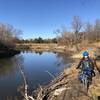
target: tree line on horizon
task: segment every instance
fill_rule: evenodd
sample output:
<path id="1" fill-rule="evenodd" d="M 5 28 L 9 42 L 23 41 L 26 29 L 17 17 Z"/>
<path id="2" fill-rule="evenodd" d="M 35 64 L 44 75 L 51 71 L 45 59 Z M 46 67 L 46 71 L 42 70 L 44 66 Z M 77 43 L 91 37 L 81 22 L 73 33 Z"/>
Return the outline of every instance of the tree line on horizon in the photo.
<path id="1" fill-rule="evenodd" d="M 90 43 L 100 41 L 100 19 L 95 19 L 97 20 L 93 23 L 95 24 L 88 22 L 84 23 L 84 21 L 83 23 L 79 16 L 74 16 L 71 23 L 71 30 L 73 31 L 68 31 L 65 27 L 57 29 L 54 33 L 56 34 L 56 37 L 51 39 L 44 39 L 40 37 L 34 39 L 34 36 L 33 39 L 25 39 L 27 40 L 21 39 L 20 40 L 19 35 L 22 34 L 22 31 L 14 28 L 14 27 L 8 24 L 0 23 L 0 44 L 4 44 L 10 47 L 15 47 L 13 46 L 17 43 L 59 43 L 57 44 L 62 45 L 71 46 L 76 45 L 80 43 L 87 42 L 85 43 Z"/>
<path id="2" fill-rule="evenodd" d="M 71 30 L 73 31 L 67 31 L 67 29 L 68 28 L 64 27 L 58 29 L 54 32 L 56 35 L 56 37 L 52 39 L 44 39 L 40 37 L 39 38 L 24 40 L 20 40 L 19 43 L 58 43 L 60 45 L 64 45 L 71 46 L 76 45 L 80 43 L 89 43 L 96 42 L 100 41 L 100 19 L 95 19 L 97 20 L 93 23 L 95 24 L 93 24 L 89 22 L 85 22 L 87 23 L 82 22 L 82 21 L 79 16 L 74 16 L 71 23 Z"/>
<path id="3" fill-rule="evenodd" d="M 78 44 L 85 43 L 83 44 L 87 43 L 87 44 L 100 41 L 100 19 L 95 19 L 97 20 L 93 23 L 95 24 L 93 24 L 89 22 L 83 23 L 79 16 L 74 16 L 72 20 L 71 26 L 72 28 L 71 30 L 73 31 L 67 31 L 67 28 L 64 27 L 60 29 L 57 29 L 55 33 L 57 34 L 57 43 L 63 45 L 71 46 L 75 45 L 77 46 Z"/>
<path id="4" fill-rule="evenodd" d="M 57 43 L 57 39 L 56 38 L 48 39 L 44 39 L 41 37 L 37 37 L 39 38 L 31 39 L 20 39 L 19 38 L 18 43 Z"/>

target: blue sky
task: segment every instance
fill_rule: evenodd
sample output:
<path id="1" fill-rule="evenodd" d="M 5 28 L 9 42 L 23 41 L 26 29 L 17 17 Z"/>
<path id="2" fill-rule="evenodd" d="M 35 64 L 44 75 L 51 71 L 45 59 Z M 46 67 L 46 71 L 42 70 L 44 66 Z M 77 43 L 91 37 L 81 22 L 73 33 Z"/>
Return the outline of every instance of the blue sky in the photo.
<path id="1" fill-rule="evenodd" d="M 41 36 L 39 37 L 46 38 L 50 38 L 55 37 L 54 31 L 62 26 L 66 26 L 69 31 L 71 28 L 71 23 L 73 16 L 80 16 L 80 17 L 83 21 L 84 22 L 88 21 L 93 22 L 98 18 L 99 20 L 100 18 L 100 0 L 0 0 L 0 22 L 7 23 L 8 23 L 17 28 L 23 31 L 22 38 L 26 38 L 24 39 L 31 38 L 35 38 Z"/>

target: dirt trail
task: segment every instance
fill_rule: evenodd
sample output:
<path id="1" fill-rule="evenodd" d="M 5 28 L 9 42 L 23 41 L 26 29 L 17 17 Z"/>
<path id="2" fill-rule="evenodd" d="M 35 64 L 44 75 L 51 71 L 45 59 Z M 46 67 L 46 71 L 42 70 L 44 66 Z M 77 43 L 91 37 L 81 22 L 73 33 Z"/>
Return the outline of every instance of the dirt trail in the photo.
<path id="1" fill-rule="evenodd" d="M 63 83 L 63 81 L 67 81 L 68 83 L 67 84 L 62 86 L 63 87 L 58 88 L 58 95 L 56 95 L 57 90 L 55 90 L 53 94 L 54 94 L 54 97 L 52 98 L 48 98 L 48 100 L 80 100 L 81 96 L 82 98 L 82 100 L 88 100 L 89 99 L 87 95 L 88 95 L 86 89 L 84 89 L 83 84 L 80 83 L 77 78 L 77 72 L 76 74 L 75 70 L 70 69 L 71 73 L 68 74 L 67 71 L 67 69 L 64 74 L 69 75 L 67 77 L 63 78 L 63 80 L 59 82 Z M 59 92 L 61 88 L 65 88 L 65 90 L 60 93 Z"/>

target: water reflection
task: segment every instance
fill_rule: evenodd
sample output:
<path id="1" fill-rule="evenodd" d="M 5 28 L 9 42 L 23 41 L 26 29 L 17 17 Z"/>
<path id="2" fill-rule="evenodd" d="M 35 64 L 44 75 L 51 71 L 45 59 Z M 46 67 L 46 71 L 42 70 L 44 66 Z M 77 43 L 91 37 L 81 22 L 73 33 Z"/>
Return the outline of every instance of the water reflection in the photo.
<path id="1" fill-rule="evenodd" d="M 71 58 L 71 53 L 70 52 L 68 53 L 56 53 L 57 61 L 56 60 L 56 64 L 59 68 L 59 66 L 63 66 L 64 68 L 68 67 L 72 67 L 71 66 L 74 61 L 75 60 Z"/>
<path id="2" fill-rule="evenodd" d="M 35 51 L 36 54 L 42 55 L 43 53 L 43 51 Z"/>
<path id="3" fill-rule="evenodd" d="M 18 65 L 18 63 L 23 62 L 22 56 L 16 56 L 12 58 L 5 58 L 5 59 L 0 59 L 0 78 L 1 76 L 6 76 L 6 75 L 9 75 L 10 73 L 14 73 L 18 68 L 17 66 Z M 19 60 L 19 59 L 21 59 Z M 21 61 L 19 62 L 19 61 Z"/>
<path id="4" fill-rule="evenodd" d="M 22 51 L 20 54 L 8 59 L 0 59 L 0 100 L 6 100 L 2 98 L 6 96 L 17 96 L 21 94 L 18 94 L 17 88 L 21 83 L 22 85 L 23 80 L 18 66 L 20 65 L 22 67 L 28 82 L 29 88 L 30 91 L 32 92 L 38 85 L 39 84 L 44 85 L 42 84 L 46 84 L 53 78 L 48 75 L 49 74 L 45 72 L 48 71 L 54 75 L 56 75 L 63 70 L 63 66 L 67 66 L 68 64 L 73 62 L 73 61 L 69 56 L 69 54 L 49 52 L 33 51 Z"/>
<path id="5" fill-rule="evenodd" d="M 13 96 L 11 97 L 20 95 L 21 94 L 17 92 L 17 88 L 19 84 L 20 86 L 21 82 L 21 77 L 19 71 L 18 65 L 19 63 L 24 61 L 22 56 L 21 55 L 17 55 L 15 56 L 10 58 L 0 59 L 0 100 L 5 100 L 8 98 L 6 97 Z"/>
<path id="6" fill-rule="evenodd" d="M 41 55 L 43 54 L 43 51 L 39 51 L 38 49 L 38 51 L 34 50 L 36 51 L 30 50 L 23 50 L 22 53 L 35 53 Z"/>

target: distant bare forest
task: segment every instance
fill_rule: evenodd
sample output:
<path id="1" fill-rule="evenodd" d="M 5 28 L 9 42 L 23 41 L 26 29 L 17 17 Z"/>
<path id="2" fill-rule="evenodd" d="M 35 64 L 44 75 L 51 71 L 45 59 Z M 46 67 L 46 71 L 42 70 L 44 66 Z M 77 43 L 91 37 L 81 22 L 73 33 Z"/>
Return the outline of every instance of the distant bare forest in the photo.
<path id="1" fill-rule="evenodd" d="M 63 45 L 71 46 L 76 45 L 77 47 L 77 44 L 82 43 L 83 43 L 83 42 L 88 44 L 89 43 L 100 41 L 100 19 L 95 19 L 97 20 L 93 23 L 95 24 L 88 22 L 82 22 L 82 21 L 79 16 L 74 16 L 71 23 L 71 31 L 67 31 L 67 27 L 66 29 L 65 27 L 57 29 L 54 33 L 55 35 L 56 33 L 56 38 L 50 39 L 42 39 L 41 37 L 33 39 L 27 40 L 20 40 L 19 43 L 58 43 L 60 46 L 60 44 Z"/>
<path id="2" fill-rule="evenodd" d="M 0 47 L 1 49 L 5 48 L 3 49 L 8 48 L 14 48 L 15 45 L 17 41 L 19 36 L 22 32 L 20 30 L 16 29 L 12 26 L 8 24 L 0 23 Z"/>
<path id="3" fill-rule="evenodd" d="M 57 35 L 58 34 L 57 38 L 57 42 L 60 44 L 68 45 L 72 46 L 70 45 L 77 45 L 79 43 L 84 43 L 82 42 L 87 43 L 91 43 L 100 41 L 100 20 L 98 19 L 96 20 L 94 24 L 92 24 L 89 22 L 83 23 L 79 16 L 74 16 L 71 24 L 72 28 L 71 30 L 72 30 L 71 32 L 67 31 L 67 30 L 66 28 L 58 29 L 56 31 Z"/>
<path id="4" fill-rule="evenodd" d="M 10 25 L 8 24 L 6 24 L 0 23 L 0 43 L 2 43 L 6 45 L 12 47 L 10 46 L 14 46 L 16 42 L 19 43 L 58 43 L 60 46 L 60 44 L 63 45 L 71 46 L 76 45 L 77 47 L 77 44 L 82 43 L 83 43 L 83 42 L 88 44 L 89 43 L 100 41 L 100 19 L 95 19 L 97 20 L 93 23 L 95 24 L 88 22 L 83 22 L 80 18 L 79 16 L 74 16 L 71 23 L 71 31 L 68 31 L 68 29 L 63 27 L 64 28 L 60 28 L 55 31 L 54 34 L 56 34 L 56 37 L 52 39 L 44 39 L 40 37 L 39 38 L 31 39 L 23 40 L 25 39 L 19 39 L 18 37 L 21 33 L 22 35 L 22 31 L 21 31 L 17 29 L 16 29 Z"/>

